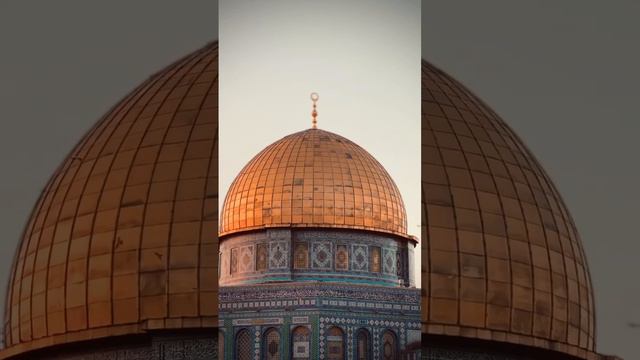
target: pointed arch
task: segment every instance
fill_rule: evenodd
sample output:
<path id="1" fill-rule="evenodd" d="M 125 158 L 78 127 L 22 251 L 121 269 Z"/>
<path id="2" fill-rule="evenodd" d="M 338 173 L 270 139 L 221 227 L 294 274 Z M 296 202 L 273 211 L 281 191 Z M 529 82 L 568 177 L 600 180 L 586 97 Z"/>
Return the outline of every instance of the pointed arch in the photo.
<path id="1" fill-rule="evenodd" d="M 263 337 L 263 341 L 262 358 L 265 360 L 280 360 L 281 356 L 281 338 L 278 329 L 274 328 L 268 328 L 264 333 Z"/>
<path id="2" fill-rule="evenodd" d="M 359 328 L 356 333 L 356 360 L 368 360 L 372 358 L 371 343 L 371 336 L 369 331 L 364 328 Z"/>
<path id="3" fill-rule="evenodd" d="M 235 340 L 235 359 L 240 360 L 253 360 L 253 348 L 252 346 L 251 335 L 248 329 L 241 329 L 237 334 Z"/>
<path id="4" fill-rule="evenodd" d="M 387 330 L 382 333 L 381 342 L 382 349 L 381 350 L 381 360 L 399 360 L 398 351 L 398 343 L 396 334 L 391 330 Z"/>
<path id="5" fill-rule="evenodd" d="M 327 359 L 332 360 L 345 360 L 345 348 L 344 331 L 340 328 L 336 326 L 333 326 L 328 329 L 326 338 L 327 342 Z"/>
<path id="6" fill-rule="evenodd" d="M 310 330 L 306 327 L 302 326 L 298 326 L 292 331 L 291 340 L 291 348 L 292 358 L 298 360 L 310 360 L 310 344 L 311 334 Z"/>

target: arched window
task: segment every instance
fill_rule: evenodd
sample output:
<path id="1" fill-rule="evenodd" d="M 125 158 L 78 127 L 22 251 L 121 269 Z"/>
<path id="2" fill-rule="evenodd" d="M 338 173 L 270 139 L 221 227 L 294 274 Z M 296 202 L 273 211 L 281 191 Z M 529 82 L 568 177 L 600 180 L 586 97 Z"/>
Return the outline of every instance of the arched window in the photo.
<path id="1" fill-rule="evenodd" d="M 239 249 L 235 248 L 237 249 L 231 249 L 230 264 L 230 274 L 234 274 L 238 272 L 239 264 L 238 255 L 239 257 Z"/>
<path id="2" fill-rule="evenodd" d="M 247 329 L 243 329 L 238 333 L 236 337 L 235 350 L 235 359 L 240 360 L 252 360 L 253 350 L 250 333 Z"/>
<path id="3" fill-rule="evenodd" d="M 382 360 L 398 360 L 397 351 L 397 344 L 396 335 L 390 330 L 388 330 L 383 333 L 382 338 Z"/>
<path id="4" fill-rule="evenodd" d="M 294 269 L 307 269 L 309 266 L 308 243 L 296 243 L 294 253 Z"/>
<path id="5" fill-rule="evenodd" d="M 292 358 L 300 360 L 310 360 L 310 332 L 308 328 L 301 326 L 294 328 L 292 335 Z"/>
<path id="6" fill-rule="evenodd" d="M 280 360 L 280 351 L 281 347 L 280 334 L 275 328 L 271 328 L 265 332 L 264 338 L 263 359 L 268 360 Z"/>
<path id="7" fill-rule="evenodd" d="M 336 248 L 335 262 L 335 266 L 336 270 L 349 270 L 349 260 L 348 249 L 346 245 L 337 245 Z"/>
<path id="8" fill-rule="evenodd" d="M 344 332 L 339 328 L 334 326 L 328 329 L 326 340 L 327 340 L 327 350 L 329 360 L 345 360 Z"/>
<path id="9" fill-rule="evenodd" d="M 225 352 L 225 336 L 224 332 L 219 330 L 218 333 L 218 353 L 219 358 L 223 359 L 225 358 L 224 354 L 225 356 L 224 350 Z"/>
<path id="10" fill-rule="evenodd" d="M 368 360 L 371 358 L 371 354 L 370 335 L 368 330 L 364 329 L 359 329 L 357 333 L 357 337 L 356 358 L 358 360 Z"/>
<path id="11" fill-rule="evenodd" d="M 381 251 L 380 247 L 371 247 L 370 252 L 370 260 L 371 272 L 375 272 L 377 273 L 381 272 Z"/>
<path id="12" fill-rule="evenodd" d="M 256 270 L 259 271 L 264 271 L 268 269 L 268 251 L 266 242 L 261 244 L 257 244 L 256 266 Z"/>

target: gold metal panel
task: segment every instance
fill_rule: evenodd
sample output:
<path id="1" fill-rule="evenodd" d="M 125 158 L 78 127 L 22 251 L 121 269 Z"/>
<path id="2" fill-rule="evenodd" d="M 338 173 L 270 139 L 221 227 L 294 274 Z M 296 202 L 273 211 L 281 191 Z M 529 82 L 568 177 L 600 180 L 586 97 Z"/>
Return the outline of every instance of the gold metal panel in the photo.
<path id="1" fill-rule="evenodd" d="M 432 65 L 422 62 L 422 188 L 423 192 L 422 303 L 423 332 L 435 334 L 455 334 L 543 347 L 594 359 L 595 325 L 593 293 L 585 256 L 577 230 L 559 193 L 538 162 L 514 132 L 489 108 L 462 85 Z"/>
<path id="2" fill-rule="evenodd" d="M 226 196 L 220 220 L 220 234 L 224 235 L 263 227 L 332 227 L 362 229 L 397 234 L 406 236 L 407 229 L 405 208 L 397 187 L 382 165 L 363 149 L 348 139 L 327 131 L 316 129 L 310 129 L 289 135 L 270 145 L 258 154 L 246 165 L 233 182 Z M 183 170 L 183 174 L 200 176 L 188 167 Z"/>
<path id="3" fill-rule="evenodd" d="M 82 139 L 52 177 L 35 206 L 15 255 L 6 299 L 4 337 L 7 349 L 0 353 L 0 358 L 51 345 L 110 336 L 137 333 L 151 321 L 156 330 L 178 324 L 182 327 L 212 327 L 217 325 L 217 275 L 209 270 L 217 266 L 217 89 L 218 46 L 214 43 L 186 57 L 151 77 L 114 107 Z M 200 272 L 208 272 L 210 279 L 199 281 Z"/>

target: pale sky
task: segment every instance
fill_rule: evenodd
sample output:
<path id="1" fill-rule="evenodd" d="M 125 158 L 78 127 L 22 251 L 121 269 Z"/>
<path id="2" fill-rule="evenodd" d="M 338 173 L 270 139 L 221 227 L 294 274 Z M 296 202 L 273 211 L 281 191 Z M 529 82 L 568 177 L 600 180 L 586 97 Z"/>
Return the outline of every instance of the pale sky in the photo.
<path id="1" fill-rule="evenodd" d="M 219 5 L 220 61 L 219 119 L 220 123 L 220 199 L 224 199 L 231 182 L 246 163 L 262 149 L 285 136 L 312 126 L 310 92 L 319 92 L 318 113 L 318 127 L 341 135 L 363 147 L 384 166 L 398 186 L 407 210 L 409 235 L 420 236 L 420 96 L 421 22 L 420 1 L 355 0 L 343 1 L 280 0 L 265 2 L 246 0 L 222 0 Z M 420 251 L 416 248 L 414 274 L 419 285 Z"/>

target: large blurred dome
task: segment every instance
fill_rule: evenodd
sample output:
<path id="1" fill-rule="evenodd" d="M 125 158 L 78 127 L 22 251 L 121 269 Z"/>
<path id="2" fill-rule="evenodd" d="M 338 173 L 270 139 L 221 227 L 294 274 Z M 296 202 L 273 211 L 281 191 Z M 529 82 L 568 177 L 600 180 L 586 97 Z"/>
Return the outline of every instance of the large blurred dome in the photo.
<path id="1" fill-rule="evenodd" d="M 407 224 L 405 208 L 397 186 L 380 163 L 361 147 L 346 138 L 327 131 L 313 128 L 289 135 L 270 145 L 254 157 L 242 170 L 234 180 L 225 199 L 221 219 L 221 236 L 248 230 L 271 227 L 345 228 L 376 231 L 406 236 Z"/>
<path id="2" fill-rule="evenodd" d="M 6 300 L 4 338 L 7 349 L 0 354 L 2 358 L 49 346 L 171 329 L 205 329 L 217 327 L 217 193 L 218 45 L 214 43 L 186 57 L 153 76 L 119 103 L 89 131 L 52 176 L 34 208 L 14 257 Z M 209 339 L 199 351 L 193 350 L 189 358 L 211 358 Z M 157 350 L 152 345 L 147 349 L 127 350 L 126 359 Z M 179 351 L 187 342 L 171 345 L 172 351 Z M 210 330 L 206 338 L 215 339 L 214 332 Z M 100 347 L 84 346 L 87 351 Z M 31 354 L 29 358 L 46 356 Z"/>
<path id="3" fill-rule="evenodd" d="M 593 293 L 584 251 L 578 233 L 567 208 L 553 184 L 538 162 L 513 131 L 488 107 L 459 83 L 430 64 L 422 62 L 422 168 L 423 214 L 422 311 L 423 333 L 434 335 L 449 335 L 526 345 L 564 352 L 584 358 L 591 357 L 595 346 L 595 318 Z"/>

